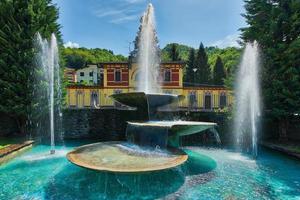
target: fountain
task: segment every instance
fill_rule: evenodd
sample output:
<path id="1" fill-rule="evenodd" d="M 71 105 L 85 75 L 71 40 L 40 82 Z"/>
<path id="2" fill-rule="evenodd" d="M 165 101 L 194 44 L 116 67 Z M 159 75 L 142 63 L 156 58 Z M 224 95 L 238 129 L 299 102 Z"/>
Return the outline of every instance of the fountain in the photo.
<path id="1" fill-rule="evenodd" d="M 257 156 L 257 130 L 259 121 L 260 111 L 260 91 L 258 74 L 259 70 L 259 51 L 258 44 L 255 40 L 255 42 L 246 44 L 246 46 L 239 69 L 238 74 L 235 91 L 236 99 L 236 112 L 234 120 L 234 131 L 236 134 L 237 142 L 239 146 L 247 146 L 249 152 L 249 146 L 251 146 L 252 155 L 255 157 Z M 250 129 L 250 133 L 246 132 Z"/>
<path id="2" fill-rule="evenodd" d="M 55 140 L 54 135 L 55 125 L 54 127 L 55 121 L 55 97 L 60 98 L 61 94 L 60 93 L 60 84 L 59 65 L 59 61 L 57 40 L 54 34 L 51 35 L 51 39 L 52 40 L 48 41 L 42 38 L 38 32 L 36 39 L 39 51 L 37 56 L 39 59 L 39 63 L 43 69 L 44 77 L 47 82 L 48 103 L 49 107 L 49 121 L 50 127 L 51 147 L 50 154 L 55 154 Z M 60 106 L 58 106 L 58 112 L 61 117 Z"/>
<path id="3" fill-rule="evenodd" d="M 159 92 L 159 86 L 158 82 L 159 72 L 159 52 L 158 41 L 155 28 L 155 24 L 154 9 L 150 2 L 146 11 L 143 15 L 141 19 L 141 26 L 139 38 L 138 43 L 138 64 L 140 71 L 140 76 L 138 80 L 138 91 L 149 93 L 155 93 Z"/>
<path id="4" fill-rule="evenodd" d="M 185 121 L 159 121 L 158 114 L 159 110 L 165 106 L 171 105 L 177 105 L 184 97 L 180 95 L 164 94 L 156 93 L 159 91 L 158 78 L 158 70 L 157 47 L 154 22 L 154 11 L 153 7 L 150 3 L 147 10 L 143 16 L 141 22 L 141 28 L 139 45 L 138 60 L 139 67 L 142 73 L 138 85 L 137 92 L 114 94 L 110 96 L 115 101 L 124 105 L 135 109 L 144 116 L 142 121 L 128 122 L 126 132 L 127 142 L 103 142 L 82 146 L 75 149 L 67 154 L 67 158 L 73 163 L 82 167 L 99 171 L 105 171 L 123 173 L 132 173 L 162 170 L 175 167 L 184 163 L 188 159 L 188 155 L 183 151 L 179 149 L 181 136 L 193 134 L 206 130 L 215 128 L 215 123 Z"/>

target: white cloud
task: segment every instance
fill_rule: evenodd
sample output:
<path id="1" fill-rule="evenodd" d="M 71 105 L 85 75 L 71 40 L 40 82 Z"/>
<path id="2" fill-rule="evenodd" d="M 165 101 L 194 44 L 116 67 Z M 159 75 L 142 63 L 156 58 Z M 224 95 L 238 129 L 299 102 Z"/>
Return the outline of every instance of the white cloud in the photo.
<path id="1" fill-rule="evenodd" d="M 144 0 L 113 0 L 113 6 L 111 2 L 108 4 L 107 2 L 101 1 L 101 2 L 97 7 L 101 8 L 99 9 L 94 10 L 93 14 L 99 18 L 102 18 L 110 23 L 117 24 L 125 23 L 129 21 L 136 20 L 138 20 L 141 15 L 142 12 L 145 8 L 143 4 L 143 3 L 147 1 Z"/>
<path id="2" fill-rule="evenodd" d="M 145 2 L 145 0 L 126 0 L 126 2 L 132 4 Z"/>
<path id="3" fill-rule="evenodd" d="M 209 46 L 216 46 L 220 48 L 233 47 L 240 47 L 239 43 L 238 42 L 239 38 L 239 34 L 238 33 L 234 34 L 228 35 L 226 37 L 220 40 L 216 41 Z"/>
<path id="4" fill-rule="evenodd" d="M 116 18 L 110 21 L 111 23 L 118 24 L 128 21 L 130 21 L 135 20 L 139 18 L 139 15 L 129 15 L 125 16 L 122 16 L 118 18 Z"/>
<path id="5" fill-rule="evenodd" d="M 99 10 L 95 12 L 95 15 L 100 18 L 109 16 L 113 16 L 121 14 L 125 12 L 125 10 L 111 10 L 105 11 Z"/>
<path id="6" fill-rule="evenodd" d="M 68 47 L 71 48 L 78 48 L 81 46 L 79 44 L 74 42 L 69 41 L 63 45 L 65 46 L 63 47 L 68 48 Z"/>

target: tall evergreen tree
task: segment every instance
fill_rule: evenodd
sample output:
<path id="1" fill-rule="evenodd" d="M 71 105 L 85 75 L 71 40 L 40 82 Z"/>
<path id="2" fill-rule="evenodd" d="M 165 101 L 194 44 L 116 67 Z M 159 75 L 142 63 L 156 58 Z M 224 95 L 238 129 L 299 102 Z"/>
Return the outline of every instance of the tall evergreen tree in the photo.
<path id="1" fill-rule="evenodd" d="M 264 54 L 264 59 L 262 64 L 263 68 L 262 70 L 263 90 L 265 109 L 270 111 L 272 119 L 277 122 L 280 136 L 282 139 L 286 139 L 287 134 L 287 130 L 289 126 L 289 118 L 295 113 L 300 113 L 300 82 L 299 57 L 300 48 L 299 44 L 300 28 L 300 2 L 297 0 L 275 0 L 269 1 L 251 0 L 246 0 L 246 12 L 245 17 L 249 27 L 242 29 L 242 38 L 246 41 L 258 40 Z"/>
<path id="2" fill-rule="evenodd" d="M 205 51 L 205 49 L 203 43 L 201 43 L 197 52 L 195 63 L 195 67 L 197 68 L 195 80 L 196 85 L 197 84 L 209 84 L 210 82 L 211 73 L 210 68 L 208 62 L 208 57 Z"/>
<path id="3" fill-rule="evenodd" d="M 224 85 L 224 79 L 226 78 L 225 71 L 224 67 L 223 62 L 220 56 L 218 56 L 213 70 L 213 81 L 214 85 Z"/>
<path id="4" fill-rule="evenodd" d="M 140 19 L 140 23 L 141 23 L 139 27 L 134 41 L 133 40 L 134 49 L 130 52 L 129 59 L 130 62 L 136 62 L 139 55 L 140 41 L 142 28 L 142 25 L 143 15 Z M 160 57 L 161 51 L 159 45 L 159 43 L 156 31 L 155 29 L 153 33 L 154 37 L 155 37 L 153 42 L 155 42 L 156 43 L 155 50 L 156 51 L 158 55 L 156 56 Z"/>
<path id="5" fill-rule="evenodd" d="M 169 51 L 169 56 L 171 59 L 171 61 L 179 61 L 181 60 L 179 54 L 178 50 L 177 49 L 177 44 L 173 43 L 171 45 L 171 49 Z"/>
<path id="6" fill-rule="evenodd" d="M 188 58 L 186 70 L 184 80 L 185 85 L 190 86 L 195 84 L 195 71 L 194 73 L 195 65 L 195 51 L 192 47 L 192 49 L 190 49 L 189 56 Z"/>
<path id="7" fill-rule="evenodd" d="M 37 72 L 34 62 L 34 38 L 37 32 L 40 32 L 43 37 L 48 38 L 50 37 L 52 32 L 56 33 L 58 38 L 60 38 L 59 26 L 57 22 L 58 16 L 58 10 L 51 2 L 51 0 L 29 0 L 25 1 L 15 0 L 2 0 L 0 3 L 0 82 L 0 92 L 1 96 L 0 101 L 0 111 L 15 119 L 19 127 L 20 132 L 24 133 L 26 127 L 29 123 L 28 117 L 29 117 L 32 106 L 38 107 L 40 105 L 32 105 L 32 100 L 35 94 L 32 92 L 34 88 L 33 82 L 34 76 Z"/>

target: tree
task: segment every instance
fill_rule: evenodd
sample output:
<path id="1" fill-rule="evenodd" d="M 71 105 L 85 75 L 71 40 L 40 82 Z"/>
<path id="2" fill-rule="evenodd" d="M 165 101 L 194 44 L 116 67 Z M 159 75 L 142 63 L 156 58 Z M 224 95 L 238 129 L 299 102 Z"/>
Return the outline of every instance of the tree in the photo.
<path id="1" fill-rule="evenodd" d="M 208 59 L 207 55 L 205 51 L 204 45 L 201 43 L 197 52 L 195 63 L 195 67 L 197 68 L 195 80 L 196 85 L 197 84 L 209 84 L 210 82 L 210 77 L 211 73 L 210 68 L 208 63 Z"/>
<path id="2" fill-rule="evenodd" d="M 224 85 L 224 79 L 226 78 L 223 62 L 220 56 L 218 56 L 216 62 L 214 66 L 213 73 L 213 81 L 214 85 Z"/>
<path id="3" fill-rule="evenodd" d="M 189 57 L 187 63 L 186 71 L 185 75 L 184 80 L 185 85 L 190 86 L 190 85 L 194 85 L 195 83 L 195 74 L 194 70 L 195 66 L 195 50 L 192 48 L 189 53 Z"/>
<path id="4" fill-rule="evenodd" d="M 171 49 L 169 51 L 169 56 L 171 59 L 171 61 L 179 61 L 181 60 L 179 54 L 179 52 L 177 50 L 177 44 L 173 43 L 171 45 Z"/>
<path id="5" fill-rule="evenodd" d="M 0 92 L 1 96 L 0 101 L 0 111 L 15 119 L 19 127 L 21 133 L 26 133 L 26 128 L 30 123 L 29 117 L 33 106 L 36 107 L 40 105 L 35 105 L 31 102 L 34 98 L 34 84 L 35 74 L 39 73 L 34 64 L 34 57 L 35 53 L 34 44 L 34 37 L 38 31 L 45 38 L 50 38 L 51 33 L 55 33 L 61 42 L 59 29 L 60 27 L 57 22 L 58 16 L 58 10 L 51 2 L 51 0 L 30 0 L 26 1 L 12 0 L 2 0 L 0 3 L 0 84 Z"/>
<path id="6" fill-rule="evenodd" d="M 81 48 L 63 48 L 62 53 L 62 54 L 66 61 L 66 66 L 68 67 L 77 69 L 85 67 L 87 63 L 97 63 L 101 62 L 118 61 L 125 61 L 128 59 L 127 58 L 121 55 L 114 55 L 114 53 L 110 50 L 97 48 L 93 49 Z"/>
<path id="7" fill-rule="evenodd" d="M 142 51 L 139 51 L 139 49 L 141 45 L 140 43 L 142 35 L 142 29 L 143 17 L 144 17 L 143 15 L 140 19 L 140 25 L 138 30 L 134 42 L 133 40 L 134 48 L 130 53 L 129 58 L 130 63 L 131 62 L 136 62 L 139 56 L 139 53 Z M 154 28 L 152 33 L 153 37 L 154 48 L 156 48 L 152 50 L 157 53 L 157 57 L 159 58 L 161 53 L 159 45 L 159 43 L 156 30 Z"/>
<path id="8" fill-rule="evenodd" d="M 299 44 L 300 26 L 300 2 L 296 0 L 277 0 L 269 1 L 251 0 L 246 0 L 246 13 L 244 16 L 249 26 L 242 29 L 242 38 L 245 42 L 250 41 L 257 40 L 261 47 L 264 56 L 262 72 L 262 89 L 264 97 L 264 101 L 265 109 L 268 110 L 272 120 L 276 122 L 279 126 L 278 128 L 281 139 L 285 140 L 287 137 L 287 130 L 289 126 L 289 118 L 295 113 L 300 113 L 300 81 L 299 58 L 299 54 L 300 48 Z"/>

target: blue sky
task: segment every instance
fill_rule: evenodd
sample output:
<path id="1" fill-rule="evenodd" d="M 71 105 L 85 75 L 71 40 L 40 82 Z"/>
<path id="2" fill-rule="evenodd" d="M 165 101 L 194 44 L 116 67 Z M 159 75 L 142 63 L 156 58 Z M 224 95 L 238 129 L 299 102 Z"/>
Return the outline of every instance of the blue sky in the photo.
<path id="1" fill-rule="evenodd" d="M 72 46 L 79 46 L 91 48 L 97 47 L 110 49 L 119 54 L 128 55 L 129 47 L 129 42 L 134 40 L 139 24 L 139 19 L 150 1 L 154 5 L 158 36 L 161 47 L 173 42 L 180 43 L 195 47 L 198 47 L 200 42 L 203 42 L 205 46 L 215 46 L 224 47 L 237 45 L 236 40 L 239 35 L 239 28 L 246 26 L 245 20 L 241 17 L 241 13 L 244 13 L 243 0 L 146 0 L 54 0 L 60 10 L 60 17 L 59 21 L 62 26 L 62 31 L 64 42 Z"/>

